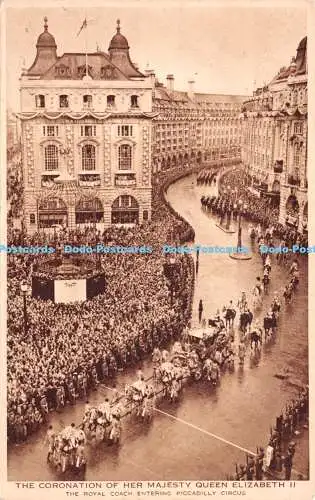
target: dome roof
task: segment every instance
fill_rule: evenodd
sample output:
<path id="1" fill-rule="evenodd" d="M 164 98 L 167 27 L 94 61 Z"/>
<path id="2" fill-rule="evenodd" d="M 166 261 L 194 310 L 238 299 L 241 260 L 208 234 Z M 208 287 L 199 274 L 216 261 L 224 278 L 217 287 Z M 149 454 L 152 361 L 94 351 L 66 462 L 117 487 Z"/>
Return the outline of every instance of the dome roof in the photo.
<path id="1" fill-rule="evenodd" d="M 117 20 L 117 29 L 116 27 L 117 32 L 113 37 L 110 43 L 109 50 L 116 49 L 123 49 L 128 50 L 129 48 L 128 42 L 125 36 L 123 36 L 120 32 L 120 20 Z"/>
<path id="2" fill-rule="evenodd" d="M 296 65 L 296 74 L 303 74 L 307 72 L 307 37 L 304 37 L 300 42 L 297 49 L 296 60 L 295 59 Z"/>
<path id="3" fill-rule="evenodd" d="M 300 42 L 298 46 L 297 50 L 305 50 L 307 45 L 307 36 L 305 36 Z"/>
<path id="4" fill-rule="evenodd" d="M 48 31 L 48 26 L 47 22 L 48 20 L 46 16 L 44 19 L 45 24 L 44 25 L 44 32 L 40 34 L 38 38 L 36 47 L 52 47 L 57 48 L 56 43 L 54 37 Z"/>

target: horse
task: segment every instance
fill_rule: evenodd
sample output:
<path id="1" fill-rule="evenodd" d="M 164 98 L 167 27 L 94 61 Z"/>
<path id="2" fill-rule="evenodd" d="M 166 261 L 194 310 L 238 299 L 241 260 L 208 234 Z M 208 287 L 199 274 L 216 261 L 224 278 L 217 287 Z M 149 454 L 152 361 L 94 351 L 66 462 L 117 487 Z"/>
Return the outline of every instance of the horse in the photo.
<path id="1" fill-rule="evenodd" d="M 292 286 L 292 290 L 295 291 L 296 291 L 297 287 L 298 287 L 299 279 L 297 275 L 295 274 L 294 274 L 290 282 L 290 283 Z"/>
<path id="2" fill-rule="evenodd" d="M 225 320 L 226 325 L 225 326 L 230 328 L 232 325 L 232 328 L 234 324 L 234 320 L 236 316 L 236 310 L 231 308 L 228 308 L 224 307 L 223 309 L 223 313 L 225 312 L 224 318 Z"/>
<path id="3" fill-rule="evenodd" d="M 278 319 L 281 307 L 281 305 L 278 299 L 276 297 L 271 304 L 271 309 L 274 314 L 276 318 L 277 319 Z"/>
<path id="4" fill-rule="evenodd" d="M 240 316 L 240 330 L 244 333 L 246 333 L 248 327 L 249 327 L 249 331 L 251 326 L 253 318 L 253 314 L 251 311 L 247 310 L 247 311 L 242 312 Z"/>
<path id="5" fill-rule="evenodd" d="M 269 273 L 264 273 L 263 280 L 264 289 L 265 293 L 267 293 L 269 288 L 270 280 Z"/>
<path id="6" fill-rule="evenodd" d="M 261 306 L 262 298 L 262 291 L 261 287 L 255 286 L 253 292 L 252 301 L 253 299 L 253 308 L 259 307 Z"/>
<path id="7" fill-rule="evenodd" d="M 268 313 L 264 318 L 263 323 L 265 334 L 265 342 L 267 339 L 267 335 L 268 337 L 270 333 L 270 329 L 274 334 L 277 324 L 277 322 L 275 314 L 273 312 L 272 314 Z"/>
<path id="8" fill-rule="evenodd" d="M 290 283 L 290 284 L 286 286 L 283 294 L 285 301 L 286 305 L 287 304 L 291 303 L 292 299 L 292 295 L 293 289 L 292 283 Z"/>
<path id="9" fill-rule="evenodd" d="M 262 332 L 261 328 L 256 328 L 258 329 L 253 330 L 250 335 L 250 341 L 251 348 L 252 350 L 252 345 L 254 342 L 255 348 L 256 351 L 258 349 L 258 345 L 262 346 Z"/>

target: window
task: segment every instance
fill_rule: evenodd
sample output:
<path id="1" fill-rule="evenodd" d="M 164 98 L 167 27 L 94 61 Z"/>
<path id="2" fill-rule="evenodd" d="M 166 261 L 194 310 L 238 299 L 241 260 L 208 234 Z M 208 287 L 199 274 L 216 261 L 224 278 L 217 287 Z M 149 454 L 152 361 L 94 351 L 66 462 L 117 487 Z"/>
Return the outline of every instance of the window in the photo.
<path id="1" fill-rule="evenodd" d="M 45 147 L 45 169 L 48 170 L 58 170 L 58 149 L 56 145 L 49 145 Z"/>
<path id="2" fill-rule="evenodd" d="M 77 72 L 79 78 L 82 79 L 85 75 L 86 77 L 86 73 L 88 73 L 88 75 L 91 75 L 92 71 L 92 68 L 89 64 L 87 68 L 86 65 L 82 65 L 78 67 Z"/>
<path id="3" fill-rule="evenodd" d="M 131 157 L 132 150 L 131 146 L 125 144 L 120 146 L 118 151 L 119 161 L 119 170 L 124 170 L 131 169 L 132 165 L 131 166 L 132 160 L 132 155 Z"/>
<path id="4" fill-rule="evenodd" d="M 44 108 L 45 106 L 45 96 L 43 95 L 36 95 L 35 98 L 36 107 L 40 108 Z"/>
<path id="5" fill-rule="evenodd" d="M 148 210 L 143 210 L 143 221 L 147 221 L 148 219 Z"/>
<path id="6" fill-rule="evenodd" d="M 86 108 L 91 108 L 92 106 L 92 95 L 83 95 L 83 107 Z"/>
<path id="7" fill-rule="evenodd" d="M 303 132 L 303 123 L 301 122 L 297 122 L 295 123 L 294 124 L 294 134 L 302 134 Z"/>
<path id="8" fill-rule="evenodd" d="M 43 134 L 44 136 L 53 137 L 58 136 L 58 126 L 43 126 Z"/>
<path id="9" fill-rule="evenodd" d="M 107 98 L 107 107 L 114 107 L 115 105 L 115 96 L 113 95 L 108 95 Z"/>
<path id="10" fill-rule="evenodd" d="M 133 132 L 133 127 L 128 125 L 119 125 L 118 128 L 118 136 L 126 137 L 131 136 L 132 136 Z"/>
<path id="11" fill-rule="evenodd" d="M 295 168 L 297 166 L 299 166 L 300 162 L 300 151 L 297 145 L 295 145 L 294 150 L 293 160 Z"/>
<path id="12" fill-rule="evenodd" d="M 64 78 L 71 77 L 71 69 L 67 66 L 63 64 L 58 65 L 60 66 L 55 67 L 55 75 L 59 77 L 60 78 Z"/>
<path id="13" fill-rule="evenodd" d="M 30 214 L 30 224 L 35 224 L 35 214 L 31 213 L 33 214 Z"/>
<path id="14" fill-rule="evenodd" d="M 88 137 L 96 136 L 96 126 L 89 125 L 87 126 L 81 126 L 81 136 Z"/>
<path id="15" fill-rule="evenodd" d="M 69 107 L 69 100 L 67 95 L 60 95 L 59 98 L 59 107 L 61 108 L 65 108 Z"/>
<path id="16" fill-rule="evenodd" d="M 131 98 L 131 107 L 138 107 L 138 96 L 136 95 L 132 95 Z"/>
<path id="17" fill-rule="evenodd" d="M 95 146 L 89 144 L 82 146 L 82 170 L 95 170 L 96 162 L 96 155 Z"/>

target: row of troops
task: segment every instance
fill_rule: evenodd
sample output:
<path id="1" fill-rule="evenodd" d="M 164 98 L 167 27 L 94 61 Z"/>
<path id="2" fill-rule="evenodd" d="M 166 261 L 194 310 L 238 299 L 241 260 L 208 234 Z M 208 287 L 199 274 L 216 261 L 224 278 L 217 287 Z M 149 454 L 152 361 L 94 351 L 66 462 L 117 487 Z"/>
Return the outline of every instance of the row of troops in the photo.
<path id="1" fill-rule="evenodd" d="M 278 475 L 284 472 L 284 480 L 290 480 L 293 466 L 293 460 L 296 449 L 296 442 L 292 441 L 292 437 L 300 433 L 299 429 L 303 426 L 307 428 L 309 409 L 309 392 L 307 386 L 300 391 L 296 398 L 291 401 L 277 418 L 274 426 L 270 431 L 270 438 L 268 444 L 265 449 L 261 447 L 257 450 L 256 456 L 252 456 L 246 455 L 246 465 L 242 464 L 236 464 L 236 473 L 233 478 L 237 480 L 261 480 L 265 477 L 270 476 L 280 477 Z M 299 474 L 299 480 L 304 478 Z"/>
<path id="2" fill-rule="evenodd" d="M 216 184 L 216 177 L 217 169 L 203 169 L 198 173 L 196 183 L 197 181 L 197 185 L 201 185 L 205 184 L 207 185 Z"/>

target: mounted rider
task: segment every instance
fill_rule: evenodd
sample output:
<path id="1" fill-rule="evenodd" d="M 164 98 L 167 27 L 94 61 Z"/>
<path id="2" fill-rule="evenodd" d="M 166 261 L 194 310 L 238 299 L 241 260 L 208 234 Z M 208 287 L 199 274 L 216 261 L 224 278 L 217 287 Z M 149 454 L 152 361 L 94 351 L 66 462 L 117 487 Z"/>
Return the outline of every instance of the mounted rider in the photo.
<path id="1" fill-rule="evenodd" d="M 99 405 L 98 409 L 101 414 L 102 414 L 103 418 L 102 417 L 99 419 L 103 421 L 97 423 L 108 425 L 111 421 L 111 408 L 110 403 L 108 398 L 107 397 L 103 403 Z"/>
<path id="2" fill-rule="evenodd" d="M 152 358 L 153 366 L 155 367 L 160 365 L 162 358 L 162 354 L 159 348 L 157 347 L 155 347 L 152 354 Z"/>
<path id="3" fill-rule="evenodd" d="M 242 294 L 239 300 L 238 301 L 237 306 L 239 309 L 240 313 L 246 312 L 246 311 L 248 308 L 248 304 L 246 296 L 246 292 L 244 291 L 242 291 Z"/>

